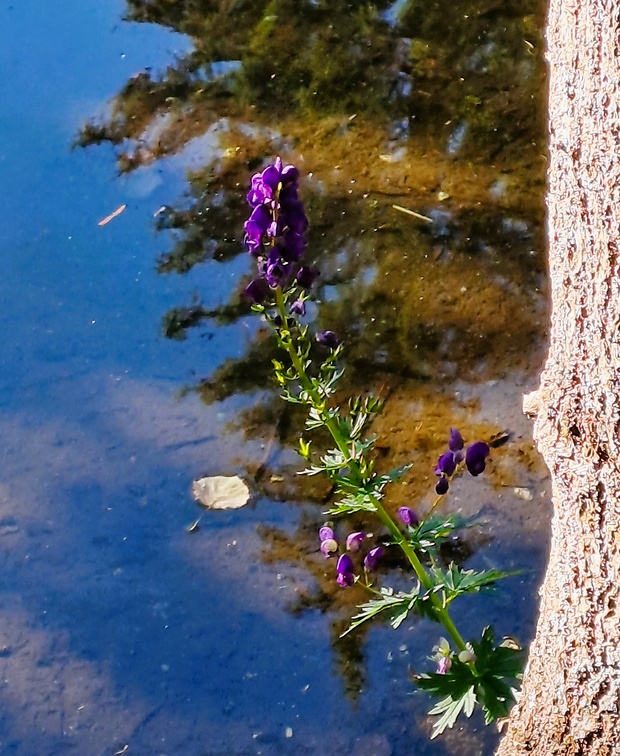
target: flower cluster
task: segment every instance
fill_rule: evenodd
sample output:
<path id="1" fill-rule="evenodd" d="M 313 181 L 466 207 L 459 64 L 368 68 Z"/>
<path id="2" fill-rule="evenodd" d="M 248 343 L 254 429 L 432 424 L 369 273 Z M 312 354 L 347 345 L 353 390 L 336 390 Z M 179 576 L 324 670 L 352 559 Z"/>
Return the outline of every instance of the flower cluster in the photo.
<path id="1" fill-rule="evenodd" d="M 437 664 L 437 674 L 445 675 L 449 672 L 453 665 L 453 661 L 456 657 L 461 664 L 474 664 L 477 658 L 471 643 L 467 643 L 464 648 L 457 654 L 453 652 L 447 639 L 442 637 L 433 649 L 433 656 L 431 657 Z"/>
<path id="2" fill-rule="evenodd" d="M 314 267 L 301 265 L 306 242 L 305 234 L 308 224 L 303 205 L 298 196 L 299 170 L 291 165 L 284 166 L 278 157 L 273 164 L 253 176 L 247 200 L 253 211 L 245 224 L 245 243 L 250 253 L 257 261 L 259 277 L 249 283 L 244 292 L 250 301 L 260 304 L 268 297 L 270 289 L 288 286 L 293 280 L 303 289 L 310 289 L 319 273 Z M 291 305 L 297 314 L 304 314 L 305 306 L 302 297 Z"/>
<path id="3" fill-rule="evenodd" d="M 454 474 L 461 463 L 465 460 L 465 466 L 472 476 L 478 476 L 485 470 L 486 460 L 490 452 L 490 448 L 485 442 L 479 441 L 470 444 L 464 453 L 464 441 L 460 432 L 454 428 L 450 428 L 449 449 L 440 456 L 434 472 L 440 478 L 435 487 L 436 493 L 440 495 L 447 493 L 449 486 L 449 480 Z"/>
<path id="4" fill-rule="evenodd" d="M 336 581 L 340 587 L 352 586 L 356 580 L 354 564 L 349 554 L 345 552 L 339 556 L 336 566 Z M 328 558 L 338 551 L 338 544 L 333 529 L 327 525 L 319 529 L 320 551 Z M 363 543 L 369 537 L 365 532 L 357 531 L 349 534 L 346 539 L 346 551 L 355 553 L 360 551 Z M 368 572 L 376 570 L 379 560 L 383 554 L 383 547 L 377 546 L 370 549 L 363 559 L 364 567 Z"/>

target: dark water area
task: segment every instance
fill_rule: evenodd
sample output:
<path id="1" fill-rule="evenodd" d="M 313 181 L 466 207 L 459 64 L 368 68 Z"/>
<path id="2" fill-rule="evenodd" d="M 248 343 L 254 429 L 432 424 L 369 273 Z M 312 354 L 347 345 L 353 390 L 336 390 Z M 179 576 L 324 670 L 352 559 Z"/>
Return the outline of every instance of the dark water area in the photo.
<path id="1" fill-rule="evenodd" d="M 548 537 L 549 499 L 545 470 L 532 445 L 530 424 L 521 414 L 521 395 L 534 386 L 544 355 L 547 312 L 544 249 L 544 84 L 541 3 L 473 2 L 322 3 L 161 0 L 104 3 L 86 0 L 59 9 L 44 0 L 0 4 L 0 133 L 2 345 L 0 367 L 0 754 L 367 754 L 491 754 L 498 735 L 476 718 L 430 743 L 429 699 L 413 692 L 408 671 L 427 669 L 439 628 L 412 617 L 398 631 L 379 625 L 339 640 L 359 594 L 338 589 L 315 539 L 330 490 L 295 474 L 301 466 L 294 450 L 302 418 L 282 405 L 270 381 L 271 339 L 240 296 L 252 266 L 242 246 L 246 187 L 253 172 L 277 155 L 300 166 L 310 223 L 309 250 L 322 272 L 310 321 L 340 333 L 347 343 L 344 394 L 378 387 L 386 397 L 385 412 L 375 425 L 386 468 L 413 461 L 413 472 L 390 493 L 389 506 L 430 507 L 434 464 L 453 425 L 470 440 L 509 430 L 509 443 L 494 450 L 488 476 L 456 482 L 445 508 L 480 518 L 460 550 L 466 566 L 523 570 L 492 595 L 471 598 L 457 617 L 465 635 L 478 636 L 484 623 L 527 644 L 532 635 Z M 254 492 L 250 506 L 235 512 L 205 513 L 196 532 L 186 530 L 202 513 L 190 496 L 192 479 L 211 474 L 241 474 Z M 384 567 L 385 578 L 406 586 L 411 576 L 398 563 Z M 424 215 L 430 222 L 393 209 L 395 204 Z"/>

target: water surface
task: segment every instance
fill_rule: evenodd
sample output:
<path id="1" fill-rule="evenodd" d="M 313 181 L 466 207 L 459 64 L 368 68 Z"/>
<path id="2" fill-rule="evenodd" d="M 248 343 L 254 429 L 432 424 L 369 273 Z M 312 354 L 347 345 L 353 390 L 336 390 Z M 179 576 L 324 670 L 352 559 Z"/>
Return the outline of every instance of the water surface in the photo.
<path id="1" fill-rule="evenodd" d="M 408 668 L 425 669 L 437 628 L 412 620 L 396 632 L 377 626 L 342 643 L 336 639 L 351 611 L 351 593 L 335 590 L 330 567 L 317 553 L 316 531 L 329 492 L 301 481 L 293 449 L 300 418 L 282 407 L 268 380 L 273 344 L 239 295 L 252 269 L 241 245 L 245 187 L 252 173 L 276 154 L 300 165 L 311 224 L 310 250 L 323 272 L 312 319 L 347 340 L 347 391 L 380 387 L 387 397 L 385 414 L 377 424 L 385 466 L 414 461 L 414 472 L 392 492 L 391 505 L 428 506 L 433 464 L 454 424 L 470 439 L 509 428 L 512 441 L 494 452 L 489 476 L 460 483 L 447 507 L 481 517 L 480 528 L 467 537 L 467 565 L 525 569 L 496 595 L 469 601 L 460 622 L 475 636 L 486 621 L 526 642 L 533 631 L 535 592 L 546 550 L 548 509 L 544 469 L 532 449 L 529 424 L 520 414 L 520 395 L 535 383 L 543 352 L 546 315 L 542 213 L 544 154 L 542 123 L 541 11 L 538 5 L 484 2 L 387 4 L 130 2 L 105 5 L 87 0 L 59 13 L 40 0 L 0 8 L 0 94 L 8 106 L 0 117 L 0 174 L 4 205 L 0 226 L 3 320 L 0 414 L 4 459 L 0 488 L 1 627 L 0 632 L 0 749 L 3 753 L 174 754 L 391 753 L 490 754 L 496 736 L 477 720 L 429 744 L 428 699 L 409 694 Z M 241 473 L 254 488 L 253 504 L 240 512 L 204 517 L 196 534 L 185 529 L 199 514 L 189 492 L 192 478 L 215 473 Z M 398 203 L 432 218 L 430 225 L 392 209 Z M 127 209 L 105 226 L 97 223 L 124 204 Z M 395 581 L 409 580 L 397 563 L 389 571 Z M 75 139 L 96 149 L 71 149 Z"/>

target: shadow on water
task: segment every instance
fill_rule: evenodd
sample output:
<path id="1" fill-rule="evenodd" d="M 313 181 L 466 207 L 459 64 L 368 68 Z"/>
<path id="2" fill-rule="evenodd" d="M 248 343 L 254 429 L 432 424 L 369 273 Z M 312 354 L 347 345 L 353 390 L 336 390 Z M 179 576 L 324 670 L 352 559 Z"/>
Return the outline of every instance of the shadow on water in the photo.
<path id="1" fill-rule="evenodd" d="M 424 697 L 411 697 L 406 671 L 424 669 L 437 629 L 414 619 L 396 633 L 375 627 L 339 640 L 356 594 L 335 589 L 331 564 L 317 555 L 316 532 L 331 491 L 296 475 L 299 465 L 293 453 L 301 418 L 281 404 L 270 382 L 274 342 L 240 296 L 252 269 L 243 249 L 244 194 L 251 174 L 276 154 L 301 166 L 310 227 L 308 252 L 321 270 L 311 322 L 338 332 L 347 343 L 347 375 L 343 393 L 380 387 L 387 407 L 375 425 L 385 468 L 412 461 L 415 473 L 393 488 L 389 506 L 429 507 L 434 463 L 452 424 L 471 439 L 510 429 L 510 443 L 495 450 L 486 479 L 460 481 L 447 506 L 480 519 L 480 528 L 453 546 L 453 556 L 475 566 L 527 569 L 492 598 L 478 596 L 467 604 L 461 621 L 468 634 L 479 635 L 481 620 L 526 641 L 534 631 L 534 592 L 545 558 L 547 517 L 545 476 L 520 411 L 520 395 L 534 384 L 544 347 L 546 309 L 542 194 L 544 187 L 542 15 L 541 2 L 387 2 L 199 0 L 133 0 L 125 10 L 129 21 L 160 25 L 189 36 L 193 47 L 160 71 L 144 69 L 127 80 L 104 117 L 84 124 L 76 141 L 80 146 L 113 143 L 119 173 L 149 180 L 160 165 L 176 163 L 187 168 L 187 193 L 161 207 L 154 222 L 168 246 L 156 262 L 159 274 L 185 276 L 197 293 L 162 313 L 162 330 L 195 351 L 195 369 L 210 371 L 185 387 L 186 401 L 173 411 L 186 432 L 169 439 L 161 386 L 135 382 L 117 406 L 104 391 L 94 413 L 73 430 L 74 449 L 90 449 L 59 483 L 48 483 L 25 527 L 55 536 L 35 554 L 21 529 L 4 564 L 5 576 L 30 597 L 7 597 L 5 609 L 31 659 L 54 657 L 65 702 L 44 726 L 59 754 L 68 747 L 67 733 L 78 733 L 84 752 L 100 753 L 109 728 L 128 733 L 145 753 L 244 753 L 489 754 L 497 736 L 478 721 L 431 744 Z M 209 472 L 241 472 L 254 483 L 255 505 L 238 513 L 204 517 L 196 535 L 182 533 L 176 513 L 191 477 L 206 466 Z M 52 593 L 44 574 L 86 543 L 94 558 L 56 580 Z M 36 449 L 55 444 L 52 430 L 26 416 L 16 421 L 19 435 L 37 429 Z M 20 754 L 19 725 L 7 712 L 4 731 L 17 733 L 3 752 Z M 404 585 L 410 577 L 391 554 L 383 568 Z M 82 695 L 100 709 L 81 726 Z M 24 674 L 29 690 L 37 686 L 39 667 L 34 661 Z M 62 518 L 52 501 L 85 503 Z M 222 352 L 219 346 L 232 333 L 242 353 Z M 333 661 L 324 650 L 331 639 L 341 684 L 333 685 Z M 27 611 L 47 607 L 35 634 Z M 394 204 L 422 213 L 428 222 L 401 213 Z M 48 627 L 56 628 L 53 653 L 46 648 Z M 12 712 L 28 694 L 13 692 Z M 50 754 L 48 735 L 34 745 Z M 26 505 L 30 492 L 26 485 L 16 493 Z"/>

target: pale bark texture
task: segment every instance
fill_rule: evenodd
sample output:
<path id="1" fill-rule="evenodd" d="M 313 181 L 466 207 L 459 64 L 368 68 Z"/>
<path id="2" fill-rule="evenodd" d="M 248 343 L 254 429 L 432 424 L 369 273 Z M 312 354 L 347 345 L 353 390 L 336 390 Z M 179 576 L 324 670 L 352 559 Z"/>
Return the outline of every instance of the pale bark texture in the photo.
<path id="1" fill-rule="evenodd" d="M 552 308 L 549 352 L 538 391 L 524 398 L 524 409 L 535 418 L 534 437 L 551 473 L 554 510 L 549 565 L 541 591 L 540 616 L 525 675 L 522 700 L 513 710 L 497 755 L 620 754 L 620 256 L 620 0 L 551 0 L 547 28 L 547 58 L 549 66 L 549 107 L 548 230 Z"/>

